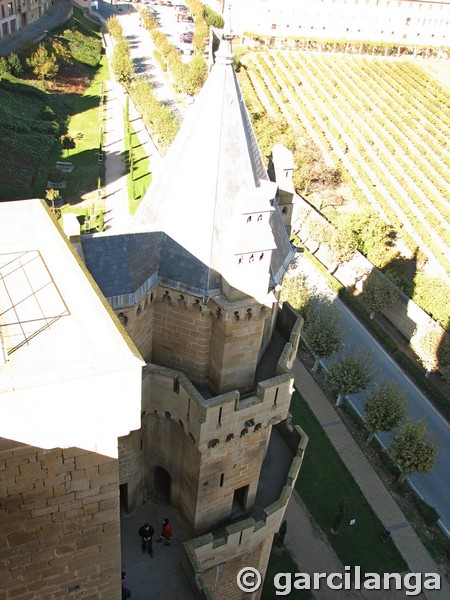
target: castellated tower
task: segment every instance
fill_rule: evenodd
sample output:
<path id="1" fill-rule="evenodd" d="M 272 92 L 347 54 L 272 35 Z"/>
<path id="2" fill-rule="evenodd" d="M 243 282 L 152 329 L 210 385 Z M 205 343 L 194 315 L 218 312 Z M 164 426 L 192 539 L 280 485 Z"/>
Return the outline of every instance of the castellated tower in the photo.
<path id="1" fill-rule="evenodd" d="M 82 249 L 86 265 L 147 363 L 143 372 L 140 428 L 119 439 L 120 483 L 126 494 L 129 512 L 148 499 L 163 499 L 179 510 L 195 539 L 186 545 L 185 568 L 199 597 L 240 598 L 235 578 L 239 565 L 246 561 L 265 572 L 273 536 L 277 531 L 300 467 L 306 436 L 286 423 L 294 381 L 290 369 L 297 352 L 302 320 L 287 306 L 279 313 L 278 288 L 294 253 L 289 241 L 287 217 L 281 212 L 279 186 L 269 179 L 233 70 L 229 41 L 223 40 L 207 80 L 176 137 L 126 233 L 82 237 Z M 267 463 L 274 459 L 273 451 L 276 436 L 285 439 L 293 454 L 286 469 L 280 469 L 280 483 L 267 482 Z"/>

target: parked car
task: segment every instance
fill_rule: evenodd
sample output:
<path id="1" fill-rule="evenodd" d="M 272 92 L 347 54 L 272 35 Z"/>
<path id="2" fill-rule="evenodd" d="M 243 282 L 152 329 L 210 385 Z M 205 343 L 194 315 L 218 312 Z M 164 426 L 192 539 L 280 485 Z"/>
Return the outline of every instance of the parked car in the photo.
<path id="1" fill-rule="evenodd" d="M 182 5 L 175 5 L 175 11 L 184 13 L 182 12 L 188 13 L 188 8 L 186 6 Z"/>
<path id="2" fill-rule="evenodd" d="M 184 43 L 192 43 L 193 39 L 193 33 L 184 33 L 180 35 L 180 41 Z"/>

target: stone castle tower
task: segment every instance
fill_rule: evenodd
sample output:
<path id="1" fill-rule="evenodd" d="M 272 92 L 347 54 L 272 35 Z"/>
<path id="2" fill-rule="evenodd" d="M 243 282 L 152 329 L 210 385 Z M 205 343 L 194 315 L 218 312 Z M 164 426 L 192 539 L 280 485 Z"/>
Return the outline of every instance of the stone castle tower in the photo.
<path id="1" fill-rule="evenodd" d="M 278 310 L 278 290 L 293 254 L 287 233 L 291 211 L 289 196 L 284 195 L 281 209 L 278 183 L 269 180 L 234 73 L 228 40 L 222 42 L 207 80 L 135 216 L 131 230 L 118 234 L 101 234 L 83 237 L 77 247 L 90 274 L 83 273 L 83 264 L 76 267 L 90 283 L 92 303 L 102 296 L 108 300 L 102 315 L 116 333 L 117 357 L 111 368 L 131 382 L 128 390 L 105 377 L 102 389 L 94 388 L 84 395 L 87 412 L 100 395 L 98 420 L 109 410 L 116 427 L 101 429 L 97 439 L 89 439 L 89 429 L 75 419 L 73 429 L 81 428 L 79 436 L 67 436 L 67 430 L 53 440 L 20 434 L 24 422 L 10 436 L 5 426 L 0 435 L 20 441 L 24 462 L 35 465 L 36 491 L 27 495 L 35 507 L 26 513 L 28 528 L 38 531 L 37 518 L 54 525 L 54 515 L 70 505 L 73 528 L 78 526 L 86 545 L 68 547 L 63 528 L 54 530 L 53 546 L 64 549 L 79 566 L 60 593 L 55 591 L 64 574 L 55 563 L 54 598 L 64 597 L 70 586 L 72 598 L 84 597 L 81 592 L 99 593 L 100 580 L 89 577 L 90 569 L 108 576 L 108 594 L 99 597 L 119 599 L 120 544 L 117 527 L 100 528 L 88 534 L 83 528 L 118 519 L 119 491 L 129 513 L 147 499 L 163 498 L 178 509 L 195 539 L 185 544 L 184 567 L 198 598 L 241 598 L 235 579 L 240 564 L 249 564 L 265 572 L 273 536 L 277 532 L 299 470 L 307 440 L 302 431 L 287 422 L 293 379 L 291 371 L 301 332 L 301 319 L 287 305 Z M 292 450 L 292 460 L 277 483 L 266 484 L 264 470 L 275 436 L 281 437 Z M 18 545 L 16 557 L 22 553 L 26 538 L 16 535 L 20 526 L 9 525 L 7 540 Z M 117 550 L 100 561 L 93 550 L 104 543 Z M 6 469 L 23 469 L 12 445 Z M 90 367 L 95 374 L 104 362 L 101 347 Z M 40 579 L 30 576 L 23 584 L 23 598 Z M 52 393 L 43 405 L 52 415 L 57 397 Z M 73 387 L 72 376 L 67 371 L 60 392 Z M 13 494 L 25 494 L 30 482 L 27 478 Z M 81 370 L 79 380 L 82 390 L 90 373 Z M 57 500 L 55 488 L 48 492 L 49 480 L 65 496 Z M 223 533 L 219 539 L 213 532 L 219 525 Z M 50 332 L 61 325 L 54 325 L 45 321 Z M 105 340 L 110 355 L 115 345 Z M 142 376 L 136 391 L 136 372 Z M 122 361 L 123 347 L 129 363 Z"/>

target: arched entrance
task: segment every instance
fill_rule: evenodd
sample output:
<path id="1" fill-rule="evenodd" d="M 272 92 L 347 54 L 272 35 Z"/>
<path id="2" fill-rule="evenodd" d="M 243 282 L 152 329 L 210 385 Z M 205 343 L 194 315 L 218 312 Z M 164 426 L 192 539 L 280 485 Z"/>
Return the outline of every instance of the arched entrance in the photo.
<path id="1" fill-rule="evenodd" d="M 171 486 L 171 478 L 169 473 L 163 468 L 158 466 L 154 468 L 151 474 L 150 488 L 151 490 L 151 499 L 154 501 L 163 503 L 170 504 Z"/>

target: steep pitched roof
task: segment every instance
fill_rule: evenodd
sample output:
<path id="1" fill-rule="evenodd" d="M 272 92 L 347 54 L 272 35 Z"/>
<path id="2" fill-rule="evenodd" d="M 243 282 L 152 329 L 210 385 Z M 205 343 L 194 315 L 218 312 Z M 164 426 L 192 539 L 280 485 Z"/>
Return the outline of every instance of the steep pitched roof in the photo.
<path id="1" fill-rule="evenodd" d="M 248 212 L 264 209 L 274 212 L 270 219 L 270 226 L 261 228 L 251 241 L 254 246 L 250 251 L 271 250 L 273 263 L 268 270 L 265 285 L 266 293 L 271 279 L 278 279 L 280 265 L 290 261 L 291 249 L 287 237 L 280 228 L 281 217 L 273 207 L 277 186 L 270 181 L 250 121 L 233 67 L 229 41 L 223 40 L 215 57 L 215 62 L 204 85 L 167 154 L 153 183 L 137 211 L 133 224 L 139 231 L 163 231 L 202 264 L 230 279 L 229 271 L 233 262 L 231 256 L 239 253 L 242 243 L 237 234 L 241 229 L 239 222 Z M 253 282 L 247 276 L 243 293 L 253 296 L 261 295 L 261 282 Z M 210 290 L 217 286 L 208 281 L 207 286 Z"/>

